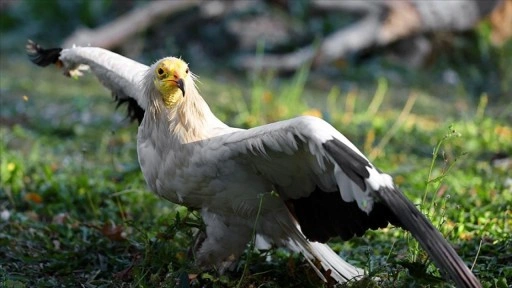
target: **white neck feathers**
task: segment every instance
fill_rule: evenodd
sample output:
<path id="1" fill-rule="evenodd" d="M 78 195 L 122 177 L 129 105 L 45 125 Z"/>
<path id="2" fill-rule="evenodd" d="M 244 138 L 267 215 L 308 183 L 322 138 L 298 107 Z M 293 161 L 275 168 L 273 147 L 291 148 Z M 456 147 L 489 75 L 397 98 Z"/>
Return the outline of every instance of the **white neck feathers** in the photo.
<path id="1" fill-rule="evenodd" d="M 157 133 L 166 133 L 166 136 L 182 144 L 202 140 L 213 136 L 213 130 L 216 128 L 228 127 L 218 119 L 211 111 L 208 105 L 201 96 L 196 87 L 193 78 L 188 76 L 185 80 L 185 96 L 172 109 L 165 106 L 160 93 L 154 86 L 152 81 L 145 81 L 147 94 L 150 98 L 148 110 L 142 125 L 155 129 Z"/>

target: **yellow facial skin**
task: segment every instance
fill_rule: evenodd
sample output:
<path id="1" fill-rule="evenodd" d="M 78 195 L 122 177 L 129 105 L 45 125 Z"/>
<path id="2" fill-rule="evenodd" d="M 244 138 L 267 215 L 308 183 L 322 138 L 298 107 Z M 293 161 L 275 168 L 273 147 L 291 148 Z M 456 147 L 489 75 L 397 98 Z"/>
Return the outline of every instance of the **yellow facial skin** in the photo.
<path id="1" fill-rule="evenodd" d="M 181 100 L 185 97 L 185 79 L 189 73 L 189 69 L 187 63 L 177 58 L 172 57 L 163 60 L 157 65 L 154 72 L 155 76 L 154 83 L 157 90 L 161 93 L 164 104 L 167 108 L 172 108 Z"/>

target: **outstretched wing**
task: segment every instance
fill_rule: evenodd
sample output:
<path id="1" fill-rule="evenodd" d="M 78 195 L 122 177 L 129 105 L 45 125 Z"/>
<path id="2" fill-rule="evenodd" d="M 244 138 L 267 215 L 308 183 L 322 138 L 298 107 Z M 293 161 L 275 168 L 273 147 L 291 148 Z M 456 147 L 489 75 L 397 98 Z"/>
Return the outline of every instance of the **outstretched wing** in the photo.
<path id="1" fill-rule="evenodd" d="M 318 118 L 306 116 L 223 135 L 210 139 L 208 145 L 213 149 L 229 148 L 230 154 L 218 153 L 222 157 L 237 158 L 250 163 L 255 171 L 269 180 L 286 203 L 301 227 L 302 232 L 312 241 L 326 242 L 330 237 L 339 236 L 343 239 L 348 239 L 356 235 L 361 235 L 367 230 L 387 226 L 388 222 L 408 230 L 428 253 L 436 265 L 460 287 L 480 287 L 479 282 L 450 245 L 430 222 L 395 186 L 390 176 L 377 170 L 353 144 L 326 122 Z"/>
<path id="2" fill-rule="evenodd" d="M 112 91 L 113 96 L 119 106 L 125 103 L 128 105 L 128 116 L 133 120 L 142 121 L 147 103 L 147 99 L 143 97 L 142 80 L 149 67 L 125 57 L 107 50 L 95 47 L 75 47 L 67 49 L 57 48 L 45 49 L 30 40 L 26 44 L 26 50 L 30 60 L 34 63 L 40 66 L 47 66 L 51 64 L 55 64 L 59 67 L 63 68 L 65 75 L 80 75 L 80 71 L 87 67 L 91 70 L 105 87 Z"/>

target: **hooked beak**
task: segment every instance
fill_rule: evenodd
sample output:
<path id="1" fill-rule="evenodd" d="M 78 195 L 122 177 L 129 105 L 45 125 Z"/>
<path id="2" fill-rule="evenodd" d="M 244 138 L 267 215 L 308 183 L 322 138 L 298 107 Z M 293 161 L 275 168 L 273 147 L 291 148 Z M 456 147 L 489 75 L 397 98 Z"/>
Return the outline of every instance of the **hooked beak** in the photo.
<path id="1" fill-rule="evenodd" d="M 177 80 L 177 86 L 181 91 L 184 98 L 185 96 L 185 85 L 183 79 L 181 79 L 181 78 Z"/>

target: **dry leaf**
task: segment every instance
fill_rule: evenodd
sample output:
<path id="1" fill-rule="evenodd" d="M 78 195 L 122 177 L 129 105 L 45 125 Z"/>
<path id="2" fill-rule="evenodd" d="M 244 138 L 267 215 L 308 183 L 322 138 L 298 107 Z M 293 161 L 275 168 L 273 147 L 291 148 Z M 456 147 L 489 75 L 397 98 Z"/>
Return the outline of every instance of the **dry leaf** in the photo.
<path id="1" fill-rule="evenodd" d="M 101 230 L 102 234 L 108 238 L 113 241 L 122 241 L 126 240 L 126 233 L 123 226 L 121 225 L 116 225 L 113 223 L 106 223 L 102 226 Z"/>
<path id="2" fill-rule="evenodd" d="M 38 204 L 42 203 L 43 199 L 42 198 L 39 194 L 30 192 L 31 193 L 27 193 L 24 197 L 25 200 L 29 202 L 38 203 Z"/>

